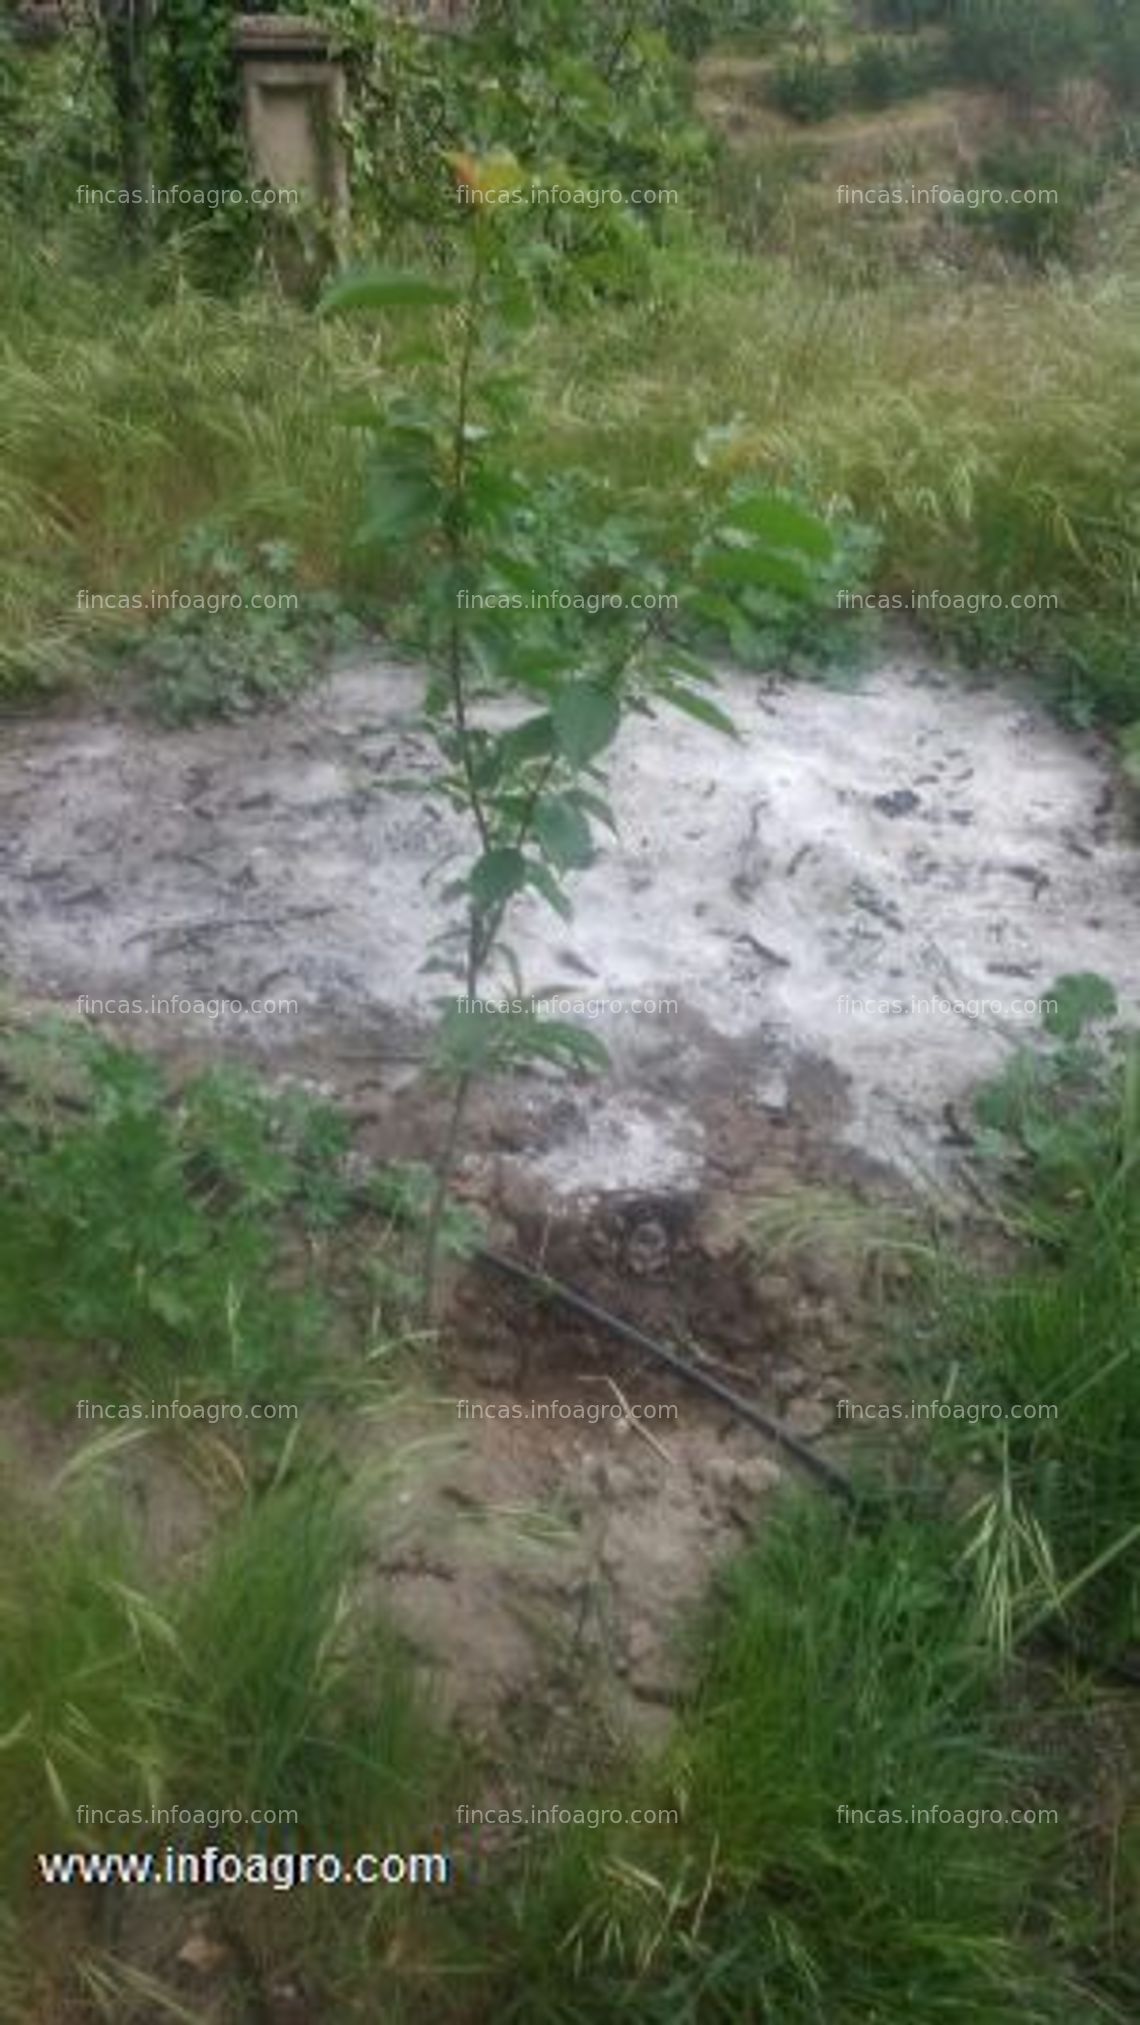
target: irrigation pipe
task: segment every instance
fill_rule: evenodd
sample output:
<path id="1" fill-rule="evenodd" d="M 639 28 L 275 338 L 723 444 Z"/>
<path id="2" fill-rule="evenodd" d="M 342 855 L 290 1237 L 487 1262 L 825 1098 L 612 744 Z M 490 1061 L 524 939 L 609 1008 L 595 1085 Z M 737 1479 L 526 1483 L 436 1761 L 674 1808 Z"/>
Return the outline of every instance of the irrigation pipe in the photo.
<path id="1" fill-rule="evenodd" d="M 515 1280 L 642 1351 L 691 1386 L 720 1401 L 738 1418 L 750 1424 L 796 1459 L 801 1466 L 852 1506 L 860 1502 L 853 1482 L 844 1472 L 817 1454 L 784 1425 L 716 1379 L 684 1359 L 669 1348 L 559 1280 L 489 1248 L 479 1247 L 475 1255 L 479 1261 L 504 1277 Z"/>
<path id="2" fill-rule="evenodd" d="M 863 1501 L 847 1474 L 814 1452 L 787 1427 L 707 1373 L 687 1361 L 672 1350 L 570 1286 L 546 1273 L 487 1247 L 478 1246 L 472 1255 L 479 1263 L 568 1310 L 642 1352 L 696 1390 L 717 1401 L 796 1460 L 804 1470 L 852 1508 L 859 1508 Z M 1041 1625 L 1038 1635 L 1094 1672 L 1140 1688 L 1140 1668 L 1126 1656 L 1111 1658 L 1091 1650 L 1055 1624 Z M 349 1199 L 354 1206 L 375 1214 L 377 1205 L 365 1189 L 349 1190 Z M 88 1107 L 80 1101 L 63 1097 L 56 1100 L 70 1109 L 85 1111 Z M 0 1071 L 0 1078 L 28 1088 L 27 1080 Z"/>
<path id="3" fill-rule="evenodd" d="M 508 1255 L 480 1245 L 474 1252 L 475 1259 L 496 1273 L 526 1287 L 643 1352 L 697 1390 L 713 1398 L 796 1459 L 805 1470 L 854 1509 L 863 1503 L 852 1480 L 847 1474 L 808 1447 L 792 1431 L 728 1387 L 647 1334 L 567 1284 Z M 1125 1655 L 1113 1658 L 1090 1649 L 1057 1623 L 1038 1625 L 1038 1635 L 1091 1671 L 1136 1688 L 1140 1686 L 1140 1668 Z"/>

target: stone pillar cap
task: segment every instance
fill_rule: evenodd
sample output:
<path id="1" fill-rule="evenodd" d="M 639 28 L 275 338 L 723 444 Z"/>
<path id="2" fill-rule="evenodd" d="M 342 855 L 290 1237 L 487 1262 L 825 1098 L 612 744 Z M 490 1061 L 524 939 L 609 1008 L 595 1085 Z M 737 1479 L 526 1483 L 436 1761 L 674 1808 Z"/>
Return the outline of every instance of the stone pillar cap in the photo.
<path id="1" fill-rule="evenodd" d="M 249 14 L 237 16 L 234 26 L 235 44 L 239 55 L 324 57 L 328 54 L 331 37 L 328 29 L 310 18 L 276 15 Z"/>

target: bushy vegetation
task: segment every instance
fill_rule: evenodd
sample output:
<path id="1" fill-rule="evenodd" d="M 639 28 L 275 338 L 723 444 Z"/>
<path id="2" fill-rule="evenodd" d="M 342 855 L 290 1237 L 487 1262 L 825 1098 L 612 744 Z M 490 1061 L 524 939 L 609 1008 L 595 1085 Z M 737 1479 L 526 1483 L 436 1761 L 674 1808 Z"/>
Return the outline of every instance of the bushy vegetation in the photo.
<path id="1" fill-rule="evenodd" d="M 563 8 L 558 0 L 480 0 L 462 38 L 426 38 L 407 24 L 379 22 L 368 0 L 328 1 L 311 9 L 332 26 L 349 68 L 353 106 L 349 124 L 350 161 L 357 215 L 383 225 L 388 251 L 395 239 L 409 244 L 408 225 L 446 236 L 456 210 L 455 188 L 445 160 L 449 151 L 505 149 L 565 187 L 674 191 L 674 201 L 692 201 L 707 173 L 710 139 L 691 113 L 691 80 L 673 45 L 703 38 L 700 14 L 646 0 L 627 0 L 616 10 Z M 664 208 L 643 207 L 639 216 L 611 202 L 603 206 L 549 206 L 538 221 L 539 232 L 572 245 L 600 287 L 628 290 L 640 236 L 658 232 Z"/>
<path id="2" fill-rule="evenodd" d="M 272 1269 L 285 1250 L 289 1218 L 315 1235 L 332 1227 L 344 1211 L 343 1122 L 336 1113 L 295 1097 L 275 1105 L 251 1076 L 235 1070 L 205 1073 L 176 1098 L 149 1059 L 117 1048 L 80 1026 L 8 1035 L 4 1054 L 25 1091 L 0 1122 L 0 1326 L 6 1339 L 40 1335 L 55 1345 L 54 1382 L 70 1394 L 111 1390 L 125 1377 L 135 1392 L 200 1399 L 220 1393 L 236 1401 L 296 1399 L 303 1382 L 313 1385 L 318 1347 L 327 1337 L 328 1318 L 314 1280 L 287 1290 L 275 1288 Z M 61 1128 L 52 1106 L 62 1089 L 76 1110 Z"/>
<path id="3" fill-rule="evenodd" d="M 165 2016 L 179 2000 L 169 1980 L 132 1969 L 97 1916 L 100 1892 L 91 1891 L 72 1928 L 74 1945 L 61 1953 L 57 1923 L 74 1890 L 34 1890 L 37 1854 L 54 1850 L 162 1852 L 169 1846 L 242 1845 L 272 1861 L 298 1851 L 429 1850 L 459 1770 L 454 1746 L 426 1722 L 414 1658 L 380 1618 L 358 1606 L 362 1553 L 361 1515 L 336 1479 L 308 1472 L 228 1511 L 220 1535 L 178 1567 L 156 1573 L 94 1479 L 78 1478 L 45 1527 L 42 1514 L 5 1498 L 0 1592 L 5 1661 L 0 1691 L 3 1906 L 29 1923 L 12 1938 L 5 1971 L 14 1984 L 10 2009 L 0 1985 L 0 2015 L 135 2018 L 143 2001 Z M 283 1892 L 251 1886 L 226 1892 L 225 1930 L 252 2004 L 251 1975 L 268 1962 L 277 1976 L 310 1978 L 316 1957 L 330 2003 L 343 1977 L 361 1988 L 371 1952 L 409 1950 L 407 1975 L 393 1967 L 385 1979 L 391 2015 L 412 2018 L 423 1998 L 413 1964 L 428 1893 L 376 1891 L 365 1906 L 332 1890 Z M 171 1884 L 188 1918 L 210 1894 Z M 208 1824 L 191 1834 L 169 1823 L 182 1813 Z M 272 1825 L 232 1827 L 268 1810 Z M 243 1999 L 231 2017 L 252 2017 Z"/>
<path id="4" fill-rule="evenodd" d="M 685 1806 L 681 1833 L 611 1836 L 608 1848 L 585 1838 L 553 1860 L 534 1862 L 520 1894 L 517 1944 L 524 1976 L 509 1983 L 504 2015 L 517 2020 L 598 2021 L 622 2010 L 656 2025 L 670 2019 L 869 2020 L 901 2015 L 1001 2020 L 1016 2000 L 1037 2020 L 1093 2019 L 1095 2002 L 1052 1972 L 1031 1939 L 1049 1920 L 1045 1881 L 1057 1833 L 912 1821 L 913 1808 L 1034 1807 L 1041 1799 L 1039 1764 L 1014 1741 L 986 1664 L 957 1630 L 963 1589 L 936 1531 L 906 1522 L 863 1537 L 833 1510 L 792 1504 L 729 1571 L 703 1632 L 699 1681 L 664 1772 Z"/>
<path id="5" fill-rule="evenodd" d="M 587 322 L 538 327 L 520 351 L 535 397 L 535 435 L 517 446 L 531 468 L 582 468 L 601 455 L 614 498 L 693 484 L 693 448 L 712 422 L 735 424 L 718 455 L 737 477 L 766 474 L 810 499 L 841 501 L 880 536 L 876 580 L 885 592 L 1058 596 L 1058 609 L 1042 614 L 1002 608 L 926 620 L 975 658 L 1023 661 L 1069 709 L 1128 722 L 1138 715 L 1132 564 L 1136 534 L 1130 479 L 1140 429 L 1134 284 L 1058 291 L 1048 281 L 987 284 L 966 307 L 953 275 L 845 292 L 778 262 L 759 285 L 749 260 L 676 249 L 658 272 L 659 297 L 631 352 L 621 308 L 595 308 Z M 344 334 L 279 305 L 218 306 L 190 296 L 146 308 L 118 287 L 112 304 L 95 280 L 48 283 L 40 258 L 28 252 L 29 275 L 0 359 L 7 578 L 5 621 L 7 678 L 58 680 L 83 668 L 116 616 L 93 622 L 79 609 L 79 590 L 212 590 L 208 545 L 188 564 L 185 542 L 207 523 L 294 547 L 301 616 L 313 591 L 332 589 L 349 611 L 380 616 L 385 588 L 408 579 L 397 548 L 355 547 L 365 443 L 334 427 L 335 407 L 365 373 L 384 376 L 354 330 Z M 40 338 L 52 298 L 66 318 L 46 349 Z M 763 314 L 765 373 L 753 369 L 758 314 Z M 281 370 L 267 377 L 261 359 L 271 348 Z"/>
<path id="6" fill-rule="evenodd" d="M 850 75 L 851 98 L 857 106 L 877 110 L 906 99 L 927 88 L 936 76 L 925 45 L 913 49 L 896 41 L 869 39 L 860 41 L 851 60 Z"/>
<path id="7" fill-rule="evenodd" d="M 1003 93 L 1015 113 L 1023 114 L 1054 102 L 1066 81 L 1097 77 L 1122 108 L 1135 103 L 1136 29 L 1129 9 L 1110 0 L 885 0 L 872 11 L 872 27 L 911 33 L 858 37 L 849 50 L 851 21 L 841 8 L 796 14 L 782 22 L 785 47 L 770 76 L 770 102 L 804 124 L 824 121 L 843 106 L 884 108 L 938 85 L 970 85 Z"/>
<path id="8" fill-rule="evenodd" d="M 1074 1029 L 1047 1057 L 1018 1053 L 1001 1079 L 977 1099 L 984 1151 L 1006 1180 L 1013 1223 L 1030 1237 L 1033 1251 L 1009 1276 L 952 1285 L 935 1334 L 946 1363 L 959 1367 L 965 1389 L 1008 1406 L 1017 1401 L 1053 1403 L 1055 1417 L 992 1424 L 982 1442 L 999 1483 L 985 1509 L 978 1556 L 989 1614 L 1011 1637 L 1056 1615 L 1087 1645 L 1110 1654 L 1134 1649 L 1140 1622 L 1140 1529 L 1135 1506 L 1140 1468 L 1140 1370 L 1133 1296 L 1140 1258 L 1140 1043 L 1134 1035 L 1106 1047 L 1082 1036 L 1090 1008 L 1103 1015 L 1115 1009 L 1101 979 L 1060 980 L 1062 1016 Z"/>
<path id="9" fill-rule="evenodd" d="M 596 22 L 549 68 L 550 36 L 535 16 L 489 9 L 475 61 L 510 89 L 454 89 L 436 41 L 396 27 L 377 45 L 353 140 L 384 237 L 419 234 L 447 266 L 461 255 L 465 225 L 446 151 L 509 137 L 529 173 L 618 186 L 676 181 L 684 202 L 653 220 L 622 207 L 535 210 L 528 218 L 533 285 L 556 300 L 517 345 L 516 369 L 533 396 L 534 430 L 517 432 L 519 458 L 533 469 L 601 462 L 617 509 L 636 506 L 641 475 L 677 487 L 699 438 L 732 423 L 734 475 L 769 474 L 810 503 L 842 502 L 877 538 L 877 582 L 882 591 L 1004 595 L 1005 607 L 926 621 L 972 658 L 1031 666 L 1067 710 L 1128 723 L 1139 714 L 1134 640 L 1135 524 L 1128 473 L 1136 454 L 1135 239 L 1127 234 L 1128 156 L 1092 149 L 1063 123 L 1030 139 L 1016 130 L 981 152 L 969 179 L 1010 192 L 1037 178 L 1060 196 L 1047 206 L 1000 204 L 926 220 L 920 249 L 896 216 L 858 214 L 814 187 L 815 162 L 730 154 L 716 173 L 726 225 L 710 219 L 690 171 L 709 157 L 649 25 L 638 26 L 615 74 L 601 91 Z M 31 225 L 14 216 L 7 251 L 10 307 L 0 357 L 1 517 L 8 559 L 0 665 L 8 685 L 94 677 L 148 645 L 163 591 L 213 592 L 238 551 L 247 590 L 263 575 L 258 553 L 289 557 L 296 618 L 165 623 L 145 660 L 149 692 L 172 715 L 282 695 L 355 618 L 392 623 L 394 587 L 409 585 L 399 543 L 356 544 L 365 439 L 332 425 L 339 401 L 364 382 L 377 391 L 417 378 L 404 333 L 386 330 L 381 344 L 253 288 L 227 302 L 188 287 L 178 241 L 134 272 L 113 243 L 114 220 L 62 205 L 60 190 Z M 764 630 L 767 652 L 802 657 L 803 613 L 777 610 Z M 880 56 L 911 44 L 864 38 L 853 51 L 872 97 Z M 1091 205 L 1123 176 L 1109 232 L 1090 240 Z M 135 594 L 139 616 L 98 613 L 82 592 Z M 1029 590 L 1060 600 L 1044 617 L 1008 605 Z M 961 283 L 985 245 L 1006 267 Z M 1078 262 L 1076 286 L 1052 285 L 1057 259 Z M 918 162 L 879 171 L 885 181 L 922 176 Z M 832 628 L 823 655 L 843 655 L 846 630 Z M 761 315 L 764 372 L 752 369 Z M 1128 26 L 1098 15 L 1102 38 Z M 40 97 L 63 105 L 46 74 Z M 724 251 L 725 228 L 748 257 Z"/>
<path id="10" fill-rule="evenodd" d="M 1072 145 L 1014 141 L 980 155 L 977 173 L 987 192 L 984 204 L 971 218 L 980 228 L 1039 267 L 1071 256 L 1083 218 L 1104 189 L 1107 171 L 1104 162 Z M 1046 205 L 1024 201 L 1025 192 L 1049 190 L 1054 200 Z"/>
<path id="11" fill-rule="evenodd" d="M 1025 102 L 1038 101 L 1056 90 L 1064 78 L 1093 69 L 1099 45 L 1100 8 L 1086 0 L 959 0 L 951 16 L 950 59 L 955 74 L 967 81 L 994 86 Z"/>

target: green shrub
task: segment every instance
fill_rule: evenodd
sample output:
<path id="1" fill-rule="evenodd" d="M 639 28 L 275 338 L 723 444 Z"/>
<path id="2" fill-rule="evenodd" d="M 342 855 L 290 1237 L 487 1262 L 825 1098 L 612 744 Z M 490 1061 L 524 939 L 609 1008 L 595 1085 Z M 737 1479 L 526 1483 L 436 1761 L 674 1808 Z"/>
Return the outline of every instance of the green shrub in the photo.
<path id="1" fill-rule="evenodd" d="M 687 60 L 693 61 L 699 58 L 732 23 L 733 0 L 656 0 L 654 14 L 671 47 Z"/>
<path id="2" fill-rule="evenodd" d="M 1093 70 L 1097 59 L 1096 17 L 1087 0 L 960 0 L 951 18 L 950 56 L 953 68 L 962 81 L 999 88 L 1026 104 L 1049 98 L 1066 78 Z"/>
<path id="3" fill-rule="evenodd" d="M 161 590 L 152 594 L 159 618 L 141 634 L 135 625 L 119 635 L 111 625 L 100 656 L 139 668 L 146 684 L 146 703 L 162 721 L 175 726 L 207 716 L 230 716 L 287 698 L 313 679 L 336 647 L 350 645 L 359 635 L 358 623 L 333 592 L 298 587 L 295 550 L 285 542 L 262 542 L 252 557 L 221 532 L 204 526 L 188 536 L 179 553 L 196 591 L 177 594 L 197 601 L 165 610 Z"/>
<path id="4" fill-rule="evenodd" d="M 21 1038 L 11 1057 L 32 1080 L 66 1075 L 81 1115 L 55 1111 L 47 1131 L 36 1106 L 12 1106 L 0 1126 L 0 1338 L 49 1338 L 57 1347 L 57 1381 L 75 1390 L 207 1398 L 289 1400 L 319 1366 L 324 1308 L 315 1285 L 288 1291 L 274 1277 L 286 1239 L 286 1214 L 323 1229 L 344 1209 L 337 1164 L 345 1139 L 337 1116 L 295 1097 L 274 1102 L 247 1073 L 220 1069 L 198 1077 L 175 1104 L 154 1064 L 79 1027 L 50 1027 Z"/>
<path id="5" fill-rule="evenodd" d="M 871 24 L 874 28 L 909 31 L 915 33 L 923 27 L 943 24 L 953 13 L 957 0 L 872 0 L 871 13 Z"/>
<path id="6" fill-rule="evenodd" d="M 841 105 L 843 88 L 842 72 L 821 54 L 799 51 L 780 60 L 772 76 L 770 93 L 773 104 L 789 117 L 803 124 L 819 123 L 832 116 Z"/>
<path id="7" fill-rule="evenodd" d="M 1040 267 L 1049 261 L 1071 259 L 1083 217 L 1102 195 L 1107 171 L 1100 160 L 1077 147 L 1012 139 L 980 156 L 976 172 L 977 183 L 989 191 L 1001 192 L 1000 199 L 988 198 L 978 209 L 965 214 L 971 224 L 990 234 L 999 245 Z M 1023 193 L 1047 194 L 1053 201 L 1016 202 Z"/>
<path id="8" fill-rule="evenodd" d="M 74 204 L 77 185 L 95 180 L 111 180 L 112 126 L 110 100 L 103 68 L 91 62 L 86 38 L 77 32 L 42 45 L 16 45 L 0 20 L 0 196 L 14 202 L 38 227 Z"/>
<path id="9" fill-rule="evenodd" d="M 323 10 L 340 38 L 353 90 L 348 129 L 356 217 L 383 230 L 387 252 L 394 234 L 407 238 L 409 227 L 425 227 L 441 247 L 458 224 L 454 188 L 445 160 L 448 151 L 508 149 L 525 165 L 559 163 L 569 184 L 608 189 L 677 189 L 689 198 L 704 185 L 712 152 L 708 137 L 692 116 L 690 75 L 659 28 L 668 25 L 656 0 L 642 0 L 617 22 L 604 9 L 567 9 L 556 0 L 480 0 L 467 34 L 445 38 L 378 17 L 375 7 L 360 3 Z M 585 254 L 595 253 L 606 219 L 568 209 L 545 214 L 565 232 L 579 228 L 586 236 Z M 672 23 L 682 37 L 696 33 L 708 10 L 696 3 Z M 638 220 L 650 234 L 659 230 L 662 216 L 647 206 Z"/>
<path id="10" fill-rule="evenodd" d="M 1140 108 L 1140 13 L 1129 3 L 1109 7 L 1104 24 L 1104 37 L 1101 64 L 1103 80 L 1121 106 L 1133 110 Z"/>
<path id="11" fill-rule="evenodd" d="M 925 90 L 932 80 L 931 64 L 924 54 L 911 52 L 896 42 L 862 39 L 858 44 L 850 66 L 849 96 L 856 105 L 874 110 L 882 109 Z"/>

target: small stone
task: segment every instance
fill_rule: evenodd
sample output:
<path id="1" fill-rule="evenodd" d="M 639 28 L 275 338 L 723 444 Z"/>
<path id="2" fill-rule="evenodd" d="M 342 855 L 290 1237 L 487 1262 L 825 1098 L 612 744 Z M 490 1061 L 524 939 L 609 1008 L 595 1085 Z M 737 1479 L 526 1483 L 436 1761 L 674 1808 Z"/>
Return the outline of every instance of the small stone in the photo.
<path id="1" fill-rule="evenodd" d="M 628 1659 L 633 1666 L 639 1665 L 656 1654 L 660 1643 L 655 1627 L 647 1620 L 638 1620 L 631 1626 L 627 1640 Z"/>
<path id="2" fill-rule="evenodd" d="M 516 1352 L 485 1351 L 480 1360 L 480 1377 L 484 1385 L 493 1389 L 511 1389 L 518 1383 L 520 1358 Z"/>
<path id="3" fill-rule="evenodd" d="M 639 1700 L 668 1705 L 676 1698 L 677 1688 L 668 1648 L 656 1626 L 649 1620 L 637 1620 L 630 1629 L 626 1643 L 629 1662 L 629 1684 L 631 1691 Z"/>
<path id="4" fill-rule="evenodd" d="M 596 1474 L 601 1488 L 612 1498 L 620 1500 L 627 1499 L 636 1494 L 637 1486 L 637 1478 L 635 1472 L 626 1465 L 604 1461 Z"/>
<path id="5" fill-rule="evenodd" d="M 666 1269 L 669 1259 L 669 1241 L 664 1227 L 655 1219 L 649 1219 L 637 1225 L 629 1237 L 626 1247 L 626 1262 L 630 1272 L 640 1277 L 657 1276 Z"/>
<path id="6" fill-rule="evenodd" d="M 706 1481 L 716 1489 L 727 1494 L 734 1488 L 738 1466 L 736 1458 L 725 1455 L 719 1455 L 708 1459 L 704 1465 L 702 1473 Z"/>
<path id="7" fill-rule="evenodd" d="M 755 1294 L 758 1307 L 783 1314 L 787 1311 L 794 1297 L 793 1282 L 788 1275 L 773 1272 L 761 1275 L 755 1283 Z"/>
<path id="8" fill-rule="evenodd" d="M 790 1095 L 786 1079 L 782 1074 L 775 1074 L 766 1078 L 756 1089 L 755 1100 L 760 1109 L 774 1116 L 784 1117 L 789 1109 Z"/>
<path id="9" fill-rule="evenodd" d="M 772 1491 L 782 1483 L 784 1474 L 778 1464 L 766 1457 L 756 1456 L 739 1462 L 736 1466 L 736 1488 L 750 1498 L 759 1497 Z"/>
<path id="10" fill-rule="evenodd" d="M 526 1151 L 532 1136 L 532 1130 L 526 1122 L 508 1117 L 500 1117 L 491 1123 L 488 1134 L 490 1142 L 498 1150 L 511 1153 L 521 1153 Z"/>
<path id="11" fill-rule="evenodd" d="M 830 1343 L 843 1342 L 848 1331 L 848 1324 L 840 1305 L 835 1299 L 828 1297 L 821 1300 L 815 1320 L 815 1325 L 824 1341 Z"/>
<path id="12" fill-rule="evenodd" d="M 199 1974 L 214 1975 L 230 1961 L 231 1955 L 229 1948 L 200 1932 L 192 1932 L 178 1951 L 177 1961 Z"/>

